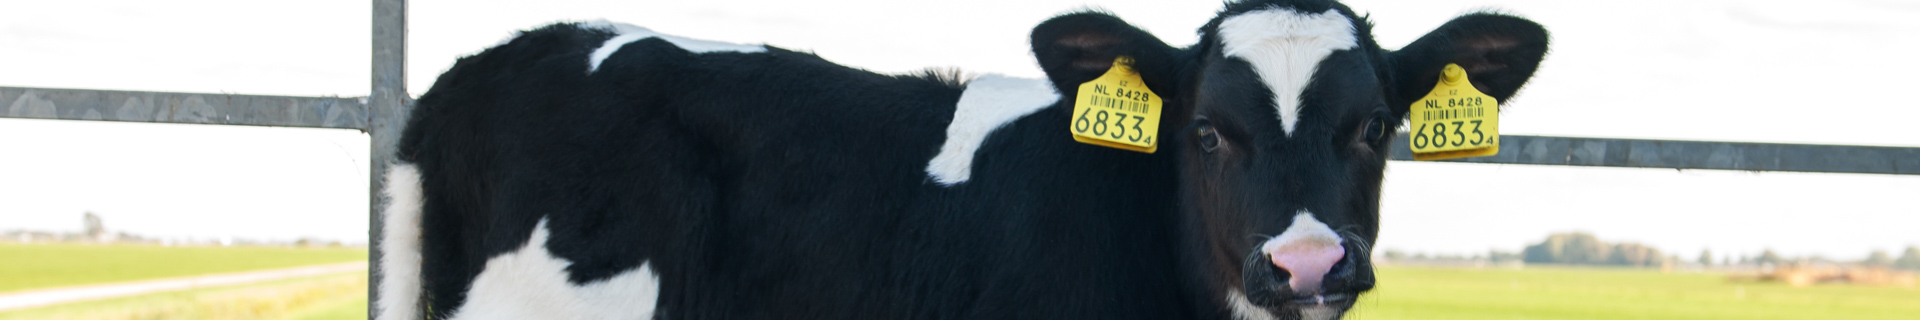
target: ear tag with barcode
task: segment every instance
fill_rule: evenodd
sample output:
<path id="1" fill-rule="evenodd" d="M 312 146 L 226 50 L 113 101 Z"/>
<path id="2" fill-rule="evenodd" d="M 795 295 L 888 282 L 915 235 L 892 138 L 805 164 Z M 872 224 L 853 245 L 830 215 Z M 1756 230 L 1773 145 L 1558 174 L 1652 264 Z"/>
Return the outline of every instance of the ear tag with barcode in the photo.
<path id="1" fill-rule="evenodd" d="M 1081 84 L 1077 91 L 1070 131 L 1077 142 L 1145 153 L 1154 153 L 1157 149 L 1157 135 L 1163 103 L 1161 98 L 1148 89 L 1138 72 L 1131 68 L 1132 58 L 1122 56 L 1117 58 L 1105 74 L 1093 80 Z"/>
<path id="2" fill-rule="evenodd" d="M 1459 158 L 1489 156 L 1497 154 L 1499 137 L 1498 103 L 1496 99 L 1477 90 L 1470 82 L 1464 69 L 1456 64 L 1447 64 L 1444 69 L 1434 89 L 1426 96 L 1412 105 L 1408 116 L 1411 120 L 1409 144 L 1415 160 L 1439 160 Z"/>

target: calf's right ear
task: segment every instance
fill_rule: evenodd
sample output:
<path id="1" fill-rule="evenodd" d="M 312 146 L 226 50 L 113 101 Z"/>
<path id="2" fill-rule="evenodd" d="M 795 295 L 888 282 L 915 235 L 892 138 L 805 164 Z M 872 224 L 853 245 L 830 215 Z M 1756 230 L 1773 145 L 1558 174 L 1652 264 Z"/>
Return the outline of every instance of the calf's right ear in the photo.
<path id="1" fill-rule="evenodd" d="M 1112 15 L 1092 12 L 1082 12 L 1059 16 L 1048 20 L 1035 27 L 1031 35 L 1031 44 L 1037 60 L 1049 79 L 1064 97 L 1070 100 L 1080 84 L 1094 79 L 1107 72 L 1117 57 L 1125 56 L 1133 58 L 1133 68 L 1139 72 L 1149 88 L 1160 95 L 1167 96 L 1174 94 L 1175 75 L 1179 68 L 1176 56 L 1178 51 L 1145 31 L 1137 28 Z"/>
<path id="2" fill-rule="evenodd" d="M 1405 114 L 1412 102 L 1423 97 L 1433 89 L 1444 67 L 1450 63 L 1460 65 L 1467 73 L 1468 79 L 1479 91 L 1503 102 L 1516 93 L 1536 71 L 1548 48 L 1549 35 L 1542 26 L 1532 21 L 1517 17 L 1492 13 L 1475 13 L 1458 17 L 1392 54 L 1393 99 L 1390 103 L 1398 114 Z"/>

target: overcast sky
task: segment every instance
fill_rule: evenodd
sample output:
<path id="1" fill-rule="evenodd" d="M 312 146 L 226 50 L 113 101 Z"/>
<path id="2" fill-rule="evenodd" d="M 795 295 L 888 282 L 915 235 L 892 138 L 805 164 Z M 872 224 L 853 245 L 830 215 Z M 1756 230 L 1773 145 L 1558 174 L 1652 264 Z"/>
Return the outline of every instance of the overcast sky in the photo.
<path id="1" fill-rule="evenodd" d="M 1919 147 L 1920 98 L 1905 94 L 1920 86 L 1920 60 L 1910 57 L 1920 43 L 1920 2 L 1887 0 L 1781 1 L 1617 1 L 1601 4 L 1561 1 L 1379 0 L 1346 2 L 1374 20 L 1377 41 L 1394 49 L 1463 12 L 1492 9 L 1528 17 L 1545 25 L 1554 36 L 1553 51 L 1521 97 L 1505 103 L 1502 126 L 1506 134 L 1871 145 Z M 1645 242 L 1690 258 L 1706 247 L 1721 253 L 1749 253 L 1770 247 L 1786 253 L 1859 259 L 1872 249 L 1895 250 L 1920 243 L 1920 176 L 1767 173 L 1395 162 L 1389 166 L 1381 248 L 1452 253 L 1512 250 L 1557 231 L 1589 231 L 1607 240 Z M 164 236 L 284 238 L 311 236 L 365 241 L 366 136 L 343 130 L 226 127 L 0 119 L 0 228 L 78 230 L 81 211 L 100 212 L 109 227 Z M 409 90 L 418 95 L 459 56 L 476 52 L 520 30 L 555 21 L 605 19 L 633 23 L 668 34 L 810 51 L 842 64 L 890 74 L 940 66 L 1026 77 L 1041 77 L 1025 42 L 1030 27 L 1053 15 L 1085 7 L 1107 10 L 1178 46 L 1195 42 L 1194 31 L 1219 9 L 1218 2 L 1126 1 L 576 1 L 417 0 L 410 3 Z M 0 29 L 0 86 L 359 97 L 368 93 L 368 1 L 67 0 L 9 2 Z"/>

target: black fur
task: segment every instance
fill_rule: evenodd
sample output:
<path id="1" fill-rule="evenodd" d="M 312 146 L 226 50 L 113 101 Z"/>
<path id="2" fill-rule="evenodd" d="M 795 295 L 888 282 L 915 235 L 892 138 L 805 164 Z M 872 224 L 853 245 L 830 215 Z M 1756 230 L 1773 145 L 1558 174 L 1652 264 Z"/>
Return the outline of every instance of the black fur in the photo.
<path id="1" fill-rule="evenodd" d="M 1483 91 L 1505 99 L 1523 84 L 1545 52 L 1545 29 L 1519 18 L 1486 14 L 1464 16 L 1398 53 L 1381 51 L 1368 34 L 1369 25 L 1341 4 L 1322 1 L 1249 1 L 1230 4 L 1220 17 L 1277 6 L 1318 13 L 1333 7 L 1354 20 L 1362 45 L 1325 60 L 1304 98 L 1310 111 L 1292 139 L 1282 138 L 1270 95 L 1244 62 L 1219 55 L 1215 21 L 1202 28 L 1202 43 L 1177 49 L 1109 14 L 1075 12 L 1036 26 L 1031 40 L 1039 62 L 1064 99 L 992 133 L 975 156 L 971 181 L 947 188 L 932 182 L 923 171 L 943 141 L 964 81 L 958 72 L 891 77 L 837 65 L 810 54 L 772 48 L 764 53 L 691 53 L 658 38 L 629 43 L 589 75 L 586 55 L 614 34 L 562 23 L 526 32 L 507 44 L 460 60 L 418 101 L 399 150 L 399 160 L 418 165 L 424 179 L 424 299 L 434 319 L 454 311 L 487 259 L 523 247 L 537 221 L 545 218 L 552 233 L 545 247 L 570 262 L 571 282 L 586 284 L 650 262 L 662 281 L 657 319 L 1229 319 L 1224 290 L 1244 289 L 1255 302 L 1286 317 L 1288 295 L 1269 287 L 1287 275 L 1251 254 L 1254 243 L 1285 230 L 1294 210 L 1311 209 L 1347 238 L 1349 259 L 1328 275 L 1328 293 L 1357 294 L 1373 287 L 1366 246 L 1375 238 L 1380 180 L 1388 143 L 1354 134 L 1373 118 L 1399 124 L 1413 93 L 1429 90 L 1443 62 L 1499 62 L 1468 68 L 1493 79 Z M 1074 87 L 1103 73 L 1114 57 L 1131 56 L 1149 86 L 1166 100 L 1158 154 L 1145 154 L 1080 144 L 1067 135 Z M 1195 147 L 1193 129 L 1201 124 L 1220 128 L 1227 149 L 1210 153 Z"/>

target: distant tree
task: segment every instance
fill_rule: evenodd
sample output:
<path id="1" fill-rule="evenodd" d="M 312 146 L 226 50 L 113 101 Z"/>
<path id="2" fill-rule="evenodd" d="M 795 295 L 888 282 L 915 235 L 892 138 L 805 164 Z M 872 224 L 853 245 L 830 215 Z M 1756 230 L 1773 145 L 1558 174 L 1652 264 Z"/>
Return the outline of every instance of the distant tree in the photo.
<path id="1" fill-rule="evenodd" d="M 1661 264 L 1663 255 L 1660 251 L 1651 247 L 1637 243 L 1622 243 L 1614 245 L 1605 263 L 1605 264 L 1641 267 L 1653 266 L 1657 266 Z"/>
<path id="2" fill-rule="evenodd" d="M 1785 259 L 1770 249 L 1764 249 L 1763 251 L 1754 263 L 1761 264 L 1781 264 L 1785 262 Z"/>
<path id="3" fill-rule="evenodd" d="M 1710 266 L 1714 265 L 1714 260 L 1710 250 L 1703 249 L 1697 259 L 1697 263 L 1698 263 L 1704 266 Z"/>
<path id="4" fill-rule="evenodd" d="M 1865 266 L 1874 267 L 1891 267 L 1894 261 L 1890 255 L 1885 251 L 1876 249 L 1870 253 L 1870 254 L 1861 264 Z"/>
<path id="5" fill-rule="evenodd" d="M 96 214 L 90 211 L 84 213 L 83 220 L 83 229 L 86 236 L 89 240 L 96 240 L 104 238 L 106 233 L 102 219 Z"/>
<path id="6" fill-rule="evenodd" d="M 1387 250 L 1385 253 L 1385 257 L 1390 261 L 1401 261 L 1405 260 L 1410 257 L 1404 251 L 1396 250 Z"/>
<path id="7" fill-rule="evenodd" d="M 1920 247 L 1912 246 L 1908 246 L 1898 259 L 1893 262 L 1895 268 L 1914 270 L 1920 270 Z"/>
<path id="8" fill-rule="evenodd" d="M 1522 254 L 1517 253 L 1495 250 L 1490 250 L 1488 257 L 1489 261 L 1497 263 L 1517 261 L 1524 261 Z"/>
<path id="9" fill-rule="evenodd" d="M 1525 248 L 1522 253 L 1524 261 L 1528 263 L 1587 264 L 1606 264 L 1613 248 L 1596 237 L 1586 233 L 1574 232 L 1553 234 L 1543 241 Z"/>

